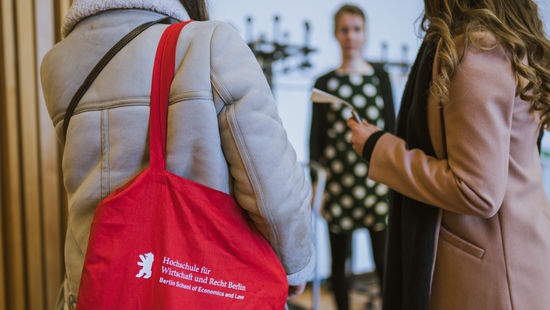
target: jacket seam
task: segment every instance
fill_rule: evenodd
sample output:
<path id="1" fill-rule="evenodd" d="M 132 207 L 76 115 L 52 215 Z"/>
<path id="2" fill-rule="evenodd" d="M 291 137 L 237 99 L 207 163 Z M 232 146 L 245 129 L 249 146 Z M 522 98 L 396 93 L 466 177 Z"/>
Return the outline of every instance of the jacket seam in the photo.
<path id="1" fill-rule="evenodd" d="M 173 96 L 169 98 L 169 102 L 168 103 L 169 105 L 181 102 L 181 101 L 198 100 L 213 100 L 213 98 L 211 94 L 207 95 L 205 91 L 204 94 L 198 95 L 200 94 L 195 95 L 191 95 L 185 94 L 185 92 L 181 93 L 183 94 Z M 199 93 L 197 92 L 192 92 L 195 93 Z"/>
<path id="2" fill-rule="evenodd" d="M 432 262 L 429 286 L 429 291 L 428 296 L 431 296 L 433 280 L 437 258 L 437 254 L 439 246 L 439 238 L 442 222 L 443 210 L 439 208 L 438 212 L 438 216 L 436 228 L 434 234 L 434 241 L 433 258 Z"/>
<path id="3" fill-rule="evenodd" d="M 213 41 L 213 37 L 218 28 L 221 23 L 217 23 L 213 29 L 212 34 L 210 41 L 210 75 L 212 83 L 211 83 L 215 90 L 219 95 L 222 100 L 226 105 L 230 105 L 232 102 L 232 96 L 230 92 L 217 77 L 216 72 L 212 64 L 213 46 L 212 47 Z"/>
<path id="4" fill-rule="evenodd" d="M 214 89 L 218 94 L 222 100 L 226 105 L 230 105 L 232 101 L 231 98 L 232 98 L 229 92 L 225 87 L 219 80 L 215 73 L 213 68 L 211 68 L 211 77 L 212 85 Z"/>
<path id="5" fill-rule="evenodd" d="M 131 98 L 128 98 L 112 100 L 99 101 L 89 102 L 83 103 L 83 106 L 79 106 L 74 112 L 73 115 L 82 114 L 80 113 L 95 111 L 100 111 L 117 108 L 124 107 L 130 107 L 134 106 L 147 107 L 149 106 L 150 98 L 148 97 L 135 97 Z M 168 106 L 172 105 L 188 100 L 213 100 L 212 96 L 189 96 L 181 95 L 169 99 Z M 58 113 L 53 119 L 54 125 L 60 122 L 64 116 L 64 113 Z"/>
<path id="6" fill-rule="evenodd" d="M 108 111 L 101 111 L 100 123 L 101 147 L 101 157 L 100 180 L 100 191 L 101 199 L 104 199 L 108 195 L 109 185 L 109 159 L 108 130 L 108 119 L 109 115 Z"/>
<path id="7" fill-rule="evenodd" d="M 234 105 L 230 106 L 228 117 L 227 116 L 237 149 L 243 159 L 243 165 L 248 175 L 251 180 L 250 184 L 257 199 L 257 204 L 258 210 L 267 220 L 272 237 L 272 246 L 279 249 L 279 241 L 276 227 L 272 224 L 273 222 L 271 213 L 264 207 L 264 195 L 254 165 L 253 161 L 250 160 L 251 156 L 248 151 L 248 148 L 244 139 L 242 139 L 241 128 L 237 119 L 234 115 Z"/>
<path id="8" fill-rule="evenodd" d="M 95 111 L 101 111 L 107 109 L 119 107 L 134 106 L 148 106 L 150 99 L 147 97 L 133 97 L 129 98 L 110 100 L 104 100 L 89 102 L 81 102 L 74 111 L 73 115 L 79 114 L 84 112 Z M 62 120 L 63 116 L 64 118 L 65 111 L 56 114 L 53 118 L 53 122 L 56 123 Z"/>
<path id="9" fill-rule="evenodd" d="M 502 218 L 499 212 L 497 215 L 500 228 L 500 236 L 503 254 L 504 263 L 506 276 L 507 286 L 509 296 L 510 308 L 511 309 L 515 308 L 512 306 L 514 305 L 513 300 L 511 289 L 511 283 L 510 279 L 509 266 L 507 260 L 506 250 L 506 246 L 504 242 L 502 227 L 503 227 L 502 222 Z"/>

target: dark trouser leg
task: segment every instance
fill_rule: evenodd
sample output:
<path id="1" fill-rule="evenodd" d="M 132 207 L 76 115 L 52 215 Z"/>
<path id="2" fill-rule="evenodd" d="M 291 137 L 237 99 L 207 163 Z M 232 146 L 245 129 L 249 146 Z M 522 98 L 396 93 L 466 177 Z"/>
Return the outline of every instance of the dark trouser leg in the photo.
<path id="1" fill-rule="evenodd" d="M 338 310 L 349 310 L 349 298 L 348 294 L 350 285 L 349 280 L 346 275 L 346 261 L 349 256 L 350 258 L 351 250 L 351 246 L 352 234 L 338 234 L 330 233 L 330 237 L 332 261 L 332 273 L 331 280 L 335 298 Z"/>
<path id="2" fill-rule="evenodd" d="M 383 275 L 385 264 L 385 247 L 387 235 L 387 231 L 385 228 L 383 231 L 377 231 L 369 230 L 369 234 L 371 239 L 372 250 L 377 274 L 380 280 L 380 285 L 382 288 Z"/>

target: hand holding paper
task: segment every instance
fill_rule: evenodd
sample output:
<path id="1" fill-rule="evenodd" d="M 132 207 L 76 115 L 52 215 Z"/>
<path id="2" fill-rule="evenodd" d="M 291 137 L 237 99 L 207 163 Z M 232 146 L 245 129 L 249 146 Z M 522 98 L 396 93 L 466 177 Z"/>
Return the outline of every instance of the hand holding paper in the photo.
<path id="1" fill-rule="evenodd" d="M 312 93 L 310 99 L 312 102 L 321 103 L 342 103 L 351 109 L 354 118 L 359 124 L 363 124 L 363 123 L 360 117 L 355 109 L 352 104 L 336 96 L 335 96 L 323 91 L 316 88 L 313 88 Z"/>

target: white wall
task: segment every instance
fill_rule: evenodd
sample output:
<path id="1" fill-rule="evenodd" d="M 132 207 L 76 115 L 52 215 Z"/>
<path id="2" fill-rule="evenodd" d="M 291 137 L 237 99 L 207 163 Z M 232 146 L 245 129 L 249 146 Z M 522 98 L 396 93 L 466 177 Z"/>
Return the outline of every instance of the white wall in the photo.
<path id="1" fill-rule="evenodd" d="M 545 27 L 547 35 L 550 34 L 550 2 L 547 0 L 535 0 L 537 3 L 539 7 L 539 13 L 541 16 L 545 25 Z"/>

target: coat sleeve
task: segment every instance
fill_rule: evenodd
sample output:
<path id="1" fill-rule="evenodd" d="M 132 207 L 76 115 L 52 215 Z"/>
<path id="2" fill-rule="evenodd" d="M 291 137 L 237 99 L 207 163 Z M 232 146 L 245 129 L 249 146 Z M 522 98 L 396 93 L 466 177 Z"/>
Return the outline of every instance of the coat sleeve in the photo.
<path id="1" fill-rule="evenodd" d="M 447 153 L 447 159 L 438 159 L 428 156 L 418 149 L 409 150 L 403 140 L 389 134 L 383 135 L 376 144 L 371 157 L 369 177 L 376 181 L 383 183 L 411 198 L 457 213 L 489 218 L 495 215 L 503 202 L 508 175 L 510 136 L 516 84 L 509 57 L 502 46 L 498 46 L 490 51 L 483 51 L 471 46 L 466 50 L 463 58 L 451 82 L 450 99 L 443 107 L 443 115 Z"/>
<path id="2" fill-rule="evenodd" d="M 214 100 L 223 105 L 218 117 L 223 151 L 229 166 L 233 184 L 233 193 L 238 203 L 248 214 L 258 229 L 270 243 L 286 271 L 289 284 L 297 284 L 310 279 L 313 267 L 313 257 L 311 229 L 310 187 L 305 177 L 304 168 L 297 161 L 294 149 L 289 142 L 276 109 L 275 103 L 265 77 L 251 51 L 235 30 L 225 23 L 219 23 L 212 34 L 211 47 L 211 78 L 214 91 Z"/>

